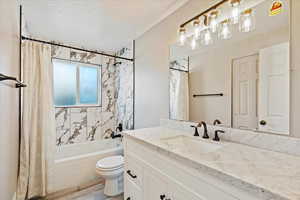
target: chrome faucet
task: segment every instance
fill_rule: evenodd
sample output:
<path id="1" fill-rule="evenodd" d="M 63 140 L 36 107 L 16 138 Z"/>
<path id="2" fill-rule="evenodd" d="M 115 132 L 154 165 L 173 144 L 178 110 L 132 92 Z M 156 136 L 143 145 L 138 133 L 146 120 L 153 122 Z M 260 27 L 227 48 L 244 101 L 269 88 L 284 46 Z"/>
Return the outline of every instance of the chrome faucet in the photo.
<path id="1" fill-rule="evenodd" d="M 201 121 L 198 125 L 198 127 L 202 127 L 203 125 L 204 131 L 202 138 L 207 139 L 209 139 L 208 131 L 207 130 L 207 126 L 205 122 L 203 121 Z"/>

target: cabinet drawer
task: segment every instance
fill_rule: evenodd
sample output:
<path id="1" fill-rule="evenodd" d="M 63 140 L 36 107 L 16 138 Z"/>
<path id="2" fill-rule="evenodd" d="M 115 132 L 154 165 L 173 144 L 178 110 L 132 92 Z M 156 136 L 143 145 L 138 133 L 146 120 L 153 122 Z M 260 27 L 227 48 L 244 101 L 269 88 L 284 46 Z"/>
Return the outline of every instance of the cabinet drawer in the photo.
<path id="1" fill-rule="evenodd" d="M 132 180 L 127 177 L 126 179 L 125 177 L 124 184 L 124 200 L 142 200 L 142 192 L 141 188 L 138 187 Z"/>
<path id="2" fill-rule="evenodd" d="M 130 154 L 127 154 L 125 157 L 125 174 L 124 176 L 127 180 L 127 178 L 135 183 L 137 186 L 142 187 L 143 179 L 143 165 L 139 159 L 135 157 Z"/>

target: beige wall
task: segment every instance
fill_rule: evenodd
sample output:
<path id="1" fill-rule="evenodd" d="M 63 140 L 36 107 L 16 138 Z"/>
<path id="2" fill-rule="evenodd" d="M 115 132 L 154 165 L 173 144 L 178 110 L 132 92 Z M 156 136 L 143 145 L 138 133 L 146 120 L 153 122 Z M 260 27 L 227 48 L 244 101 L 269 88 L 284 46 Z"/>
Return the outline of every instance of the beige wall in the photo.
<path id="1" fill-rule="evenodd" d="M 18 89 L 12 88 L 11 86 L 5 85 L 1 82 L 0 85 L 0 200 L 11 200 L 16 189 L 16 185 L 18 162 Z M 1 0 L 0 3 L 0 73 L 2 73 L 13 76 L 18 76 L 18 59 L 19 61 L 18 52 L 18 12 L 17 1 L 13 0 Z"/>
<path id="2" fill-rule="evenodd" d="M 201 1 L 197 0 L 190 0 L 188 3 L 147 32 L 136 40 L 136 100 L 135 104 L 136 108 L 135 122 L 137 128 L 159 125 L 159 118 L 168 118 L 169 106 L 168 77 L 169 76 L 168 67 L 169 45 L 175 42 L 177 38 L 177 33 L 179 25 L 188 19 L 194 16 L 208 7 L 218 1 L 205 0 Z M 292 24 L 291 36 L 292 40 L 292 64 L 293 68 L 291 85 L 292 89 L 291 108 L 291 129 L 294 136 L 300 137 L 300 129 L 300 93 L 298 88 L 300 85 L 300 61 L 300 25 L 297 24 L 297 19 L 300 19 L 300 0 L 292 0 L 292 10 L 291 14 Z"/>
<path id="3" fill-rule="evenodd" d="M 168 81 L 169 73 L 168 67 L 169 59 L 169 46 L 176 41 L 178 28 L 181 23 L 193 16 L 197 14 L 212 3 L 218 1 L 206 0 L 190 0 L 190 1 L 159 24 L 154 27 L 136 40 L 136 79 L 135 120 L 135 128 L 149 127 L 158 125 L 161 118 L 169 118 L 169 79 Z"/>

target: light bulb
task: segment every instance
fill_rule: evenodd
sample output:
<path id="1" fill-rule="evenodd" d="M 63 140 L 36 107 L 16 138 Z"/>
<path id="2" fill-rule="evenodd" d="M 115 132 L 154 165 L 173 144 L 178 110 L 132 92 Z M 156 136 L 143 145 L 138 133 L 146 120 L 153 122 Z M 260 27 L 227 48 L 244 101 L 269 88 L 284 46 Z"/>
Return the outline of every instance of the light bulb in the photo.
<path id="1" fill-rule="evenodd" d="M 212 32 L 215 33 L 217 31 L 218 25 L 217 19 L 218 15 L 219 12 L 216 10 L 215 10 L 211 12 L 210 15 L 210 27 Z"/>
<path id="2" fill-rule="evenodd" d="M 203 31 L 202 35 L 201 42 L 203 45 L 209 45 L 213 43 L 212 35 L 210 30 L 208 27 L 207 29 Z"/>
<path id="3" fill-rule="evenodd" d="M 198 40 L 200 35 L 200 22 L 197 18 L 196 21 L 195 19 L 193 23 L 194 31 L 194 36 L 196 40 Z"/>
<path id="4" fill-rule="evenodd" d="M 210 27 L 211 25 L 211 29 L 213 33 L 217 31 L 217 27 L 218 25 L 216 19 L 212 19 L 211 22 Z"/>
<path id="5" fill-rule="evenodd" d="M 233 36 L 232 35 L 230 28 L 230 20 L 223 20 L 225 21 L 221 22 L 218 36 L 219 36 L 220 39 L 229 39 Z"/>
<path id="6" fill-rule="evenodd" d="M 239 22 L 240 14 L 240 1 L 242 0 L 231 0 L 231 6 L 233 7 L 231 12 L 232 22 L 233 24 L 237 24 Z"/>
<path id="7" fill-rule="evenodd" d="M 241 16 L 240 29 L 241 32 L 249 32 L 255 29 L 255 23 L 252 9 L 247 9 L 249 10 L 244 11 Z"/>
<path id="8" fill-rule="evenodd" d="M 237 24 L 239 21 L 239 12 L 240 12 L 238 7 L 234 7 L 232 10 L 232 22 L 233 24 Z"/>
<path id="9" fill-rule="evenodd" d="M 185 44 L 186 38 L 186 34 L 185 36 L 186 32 L 185 28 L 180 28 L 179 33 L 179 44 L 182 46 L 186 45 Z"/>
<path id="10" fill-rule="evenodd" d="M 191 48 L 192 50 L 196 49 L 197 45 L 197 41 L 195 37 L 193 37 L 191 41 Z"/>

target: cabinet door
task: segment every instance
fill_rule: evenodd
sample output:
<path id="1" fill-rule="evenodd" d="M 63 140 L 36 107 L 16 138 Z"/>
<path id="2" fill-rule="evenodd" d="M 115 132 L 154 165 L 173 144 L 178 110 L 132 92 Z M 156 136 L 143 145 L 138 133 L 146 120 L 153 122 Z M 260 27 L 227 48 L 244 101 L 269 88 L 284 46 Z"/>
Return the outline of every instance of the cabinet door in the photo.
<path id="1" fill-rule="evenodd" d="M 125 183 L 124 186 L 124 200 L 141 200 L 142 198 L 141 199 L 142 195 L 142 192 L 140 188 L 131 180 L 129 178 L 125 178 L 124 183 Z"/>
<path id="2" fill-rule="evenodd" d="M 144 175 L 143 194 L 143 200 L 164 200 L 167 198 L 168 186 L 168 180 L 160 173 L 153 169 L 147 168 L 148 169 L 144 170 Z"/>
<path id="3" fill-rule="evenodd" d="M 197 194 L 189 190 L 183 186 L 177 183 L 173 182 L 169 182 L 169 187 L 170 199 L 173 200 L 209 200 L 205 198 L 200 196 Z"/>

